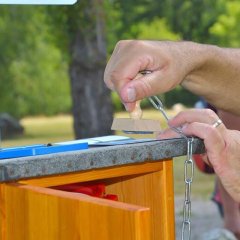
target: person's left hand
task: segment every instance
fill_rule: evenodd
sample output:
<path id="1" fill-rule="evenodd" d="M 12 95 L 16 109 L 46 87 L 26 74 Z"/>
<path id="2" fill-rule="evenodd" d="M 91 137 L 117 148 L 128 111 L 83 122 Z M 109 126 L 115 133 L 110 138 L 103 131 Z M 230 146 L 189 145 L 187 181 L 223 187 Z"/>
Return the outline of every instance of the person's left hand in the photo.
<path id="1" fill-rule="evenodd" d="M 219 118 L 212 110 L 208 109 L 193 109 L 191 110 L 183 111 L 169 121 L 169 126 L 174 127 L 181 127 L 184 134 L 188 136 L 195 136 L 200 138 L 204 140 L 206 151 L 208 161 L 205 162 L 210 163 L 214 170 L 221 180 L 221 181 L 225 188 L 229 193 L 236 201 L 240 202 L 240 132 L 235 130 L 229 130 L 225 127 L 223 123 L 216 127 L 212 126 Z M 171 138 L 179 135 L 170 129 L 168 129 L 162 133 L 157 137 L 160 139 Z"/>

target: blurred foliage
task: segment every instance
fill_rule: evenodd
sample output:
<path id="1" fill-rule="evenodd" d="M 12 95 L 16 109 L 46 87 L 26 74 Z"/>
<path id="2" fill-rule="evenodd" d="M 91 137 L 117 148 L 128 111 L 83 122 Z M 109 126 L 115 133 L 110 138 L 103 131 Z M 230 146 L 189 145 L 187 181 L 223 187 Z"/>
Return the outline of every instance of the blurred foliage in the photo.
<path id="1" fill-rule="evenodd" d="M 55 45 L 53 39 L 51 30 L 47 24 L 45 12 L 43 7 L 0 6 L 0 47 L 1 51 L 0 60 L 0 87 L 1 91 L 0 112 L 8 112 L 16 117 L 20 117 L 28 115 L 42 114 L 51 115 L 56 113 L 69 111 L 70 105 L 70 101 L 69 84 L 67 70 L 67 63 L 63 58 L 62 53 Z"/>
<path id="2" fill-rule="evenodd" d="M 122 103 L 118 94 L 114 91 L 111 93 L 111 97 L 113 105 L 115 111 L 120 111 L 124 110 L 124 107 Z"/>
<path id="3" fill-rule="evenodd" d="M 240 47 L 240 29 L 238 26 L 237 28 L 239 21 L 240 23 L 240 2 L 237 0 L 233 1 L 227 1 L 226 4 L 226 11 L 218 16 L 217 20 L 214 24 L 210 29 L 211 34 L 214 39 L 214 43 L 215 43 L 221 46 L 228 47 Z"/>
<path id="4" fill-rule="evenodd" d="M 175 33 L 171 31 L 169 26 L 167 23 L 166 19 L 156 17 L 149 23 L 144 22 L 140 23 L 136 26 L 131 27 L 133 28 L 137 28 L 138 33 L 137 36 L 138 39 L 159 40 L 164 40 L 162 39 L 171 40 L 180 40 L 181 38 L 180 34 Z"/>
<path id="5" fill-rule="evenodd" d="M 194 95 L 185 89 L 180 86 L 177 86 L 175 89 L 170 91 L 166 94 L 164 94 L 164 103 L 167 108 L 169 108 L 173 106 L 174 104 L 179 103 L 183 104 L 184 105 L 187 107 L 193 107 L 195 103 L 199 100 L 199 97 L 195 95 Z"/>
<path id="6" fill-rule="evenodd" d="M 227 0 L 218 0 L 214 1 L 210 0 L 183 0 L 185 1 L 179 0 L 164 0 L 164 5 L 167 6 L 168 11 L 163 11 L 163 16 L 167 19 L 172 30 L 173 31 L 181 34 L 183 40 L 190 40 L 205 43 L 210 41 L 211 37 L 209 32 L 209 28 L 215 23 L 218 16 L 225 11 L 225 7 Z"/>
<path id="7" fill-rule="evenodd" d="M 70 89 L 68 73 L 69 57 L 69 47 L 75 28 L 83 28 L 91 34 L 91 26 L 84 16 L 87 14 L 84 10 L 85 1 L 79 1 L 75 7 L 69 6 L 34 7 L 30 6 L 0 6 L 0 87 L 1 91 L 0 98 L 0 112 L 8 112 L 17 117 L 40 114 L 50 115 L 62 112 L 69 112 L 71 107 Z M 191 40 L 204 43 L 216 44 L 226 47 L 240 47 L 240 29 L 237 25 L 240 21 L 240 2 L 236 0 L 145 0 L 130 0 L 126 1 L 116 0 L 105 0 L 104 5 L 107 24 L 106 33 L 108 44 L 108 55 L 110 55 L 118 39 L 145 39 L 160 40 L 164 39 L 171 40 Z M 179 87 L 161 97 L 169 107 L 178 102 L 190 106 L 194 104 L 197 97 Z M 113 92 L 112 97 L 115 109 L 119 110 L 123 108 L 117 95 Z M 142 106 L 148 106 L 148 102 L 144 101 Z"/>

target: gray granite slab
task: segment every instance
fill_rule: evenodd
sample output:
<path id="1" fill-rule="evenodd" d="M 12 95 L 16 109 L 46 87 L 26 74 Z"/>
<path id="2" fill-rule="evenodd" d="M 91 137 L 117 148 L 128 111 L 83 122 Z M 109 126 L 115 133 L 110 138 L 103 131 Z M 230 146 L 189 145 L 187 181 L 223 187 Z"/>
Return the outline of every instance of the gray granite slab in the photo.
<path id="1" fill-rule="evenodd" d="M 130 164 L 148 162 L 160 160 L 186 155 L 187 151 L 187 144 L 186 140 L 182 138 L 177 139 L 161 140 L 156 141 L 114 146 L 94 147 L 84 150 L 38 156 L 15 158 L 4 160 L 0 160 L 0 182 L 8 182 L 23 179 L 33 178 L 52 175 L 88 170 Z M 203 153 L 205 150 L 204 145 L 202 140 L 195 138 L 193 144 L 193 153 Z"/>

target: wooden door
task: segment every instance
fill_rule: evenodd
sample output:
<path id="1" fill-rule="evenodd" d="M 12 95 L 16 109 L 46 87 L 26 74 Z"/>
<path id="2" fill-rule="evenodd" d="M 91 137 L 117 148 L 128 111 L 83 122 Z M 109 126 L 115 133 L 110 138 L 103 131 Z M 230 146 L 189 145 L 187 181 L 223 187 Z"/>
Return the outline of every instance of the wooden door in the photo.
<path id="1" fill-rule="evenodd" d="M 91 197 L 86 195 L 59 191 L 46 188 L 17 184 L 3 184 L 1 191 L 1 200 L 5 199 L 1 203 L 1 209 L 4 209 L 4 214 L 2 214 L 2 240 L 150 240 L 150 219 L 149 208 L 108 200 Z"/>

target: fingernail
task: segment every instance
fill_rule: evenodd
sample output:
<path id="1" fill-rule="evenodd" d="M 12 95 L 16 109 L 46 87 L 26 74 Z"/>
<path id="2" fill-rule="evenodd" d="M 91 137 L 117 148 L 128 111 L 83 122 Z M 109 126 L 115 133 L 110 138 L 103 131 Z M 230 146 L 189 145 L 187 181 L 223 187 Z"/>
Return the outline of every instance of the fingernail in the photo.
<path id="1" fill-rule="evenodd" d="M 123 103 L 126 110 L 127 111 L 129 112 L 129 108 L 127 104 Z"/>
<path id="2" fill-rule="evenodd" d="M 132 102 L 136 100 L 136 92 L 135 88 L 133 88 L 131 87 L 127 89 L 127 93 L 128 101 Z"/>

